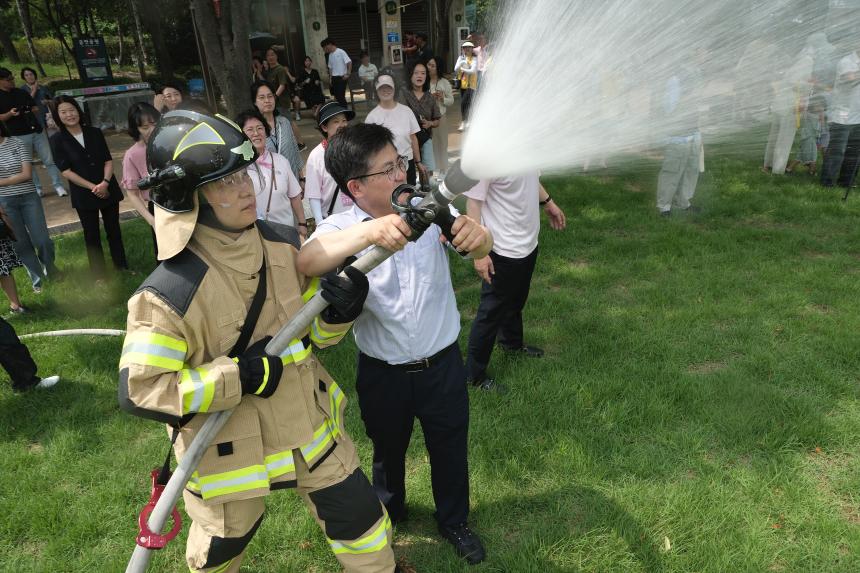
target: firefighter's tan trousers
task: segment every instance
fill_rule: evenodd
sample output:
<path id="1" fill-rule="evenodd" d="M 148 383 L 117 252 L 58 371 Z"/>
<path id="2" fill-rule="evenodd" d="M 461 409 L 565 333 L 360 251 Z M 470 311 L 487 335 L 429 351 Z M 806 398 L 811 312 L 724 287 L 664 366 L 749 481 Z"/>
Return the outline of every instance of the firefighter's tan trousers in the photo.
<path id="1" fill-rule="evenodd" d="M 314 518 L 318 522 L 338 560 L 348 573 L 390 573 L 396 569 L 391 540 L 392 536 L 390 520 L 367 479 L 359 467 L 357 456 L 351 443 L 341 443 L 311 472 L 298 449 L 293 451 L 296 470 L 296 488 Z M 214 505 L 206 503 L 186 490 L 184 494 L 186 510 L 193 521 L 187 542 L 186 557 L 191 572 L 216 573 L 238 573 L 247 546 L 262 521 L 265 507 L 265 497 L 260 497 Z"/>

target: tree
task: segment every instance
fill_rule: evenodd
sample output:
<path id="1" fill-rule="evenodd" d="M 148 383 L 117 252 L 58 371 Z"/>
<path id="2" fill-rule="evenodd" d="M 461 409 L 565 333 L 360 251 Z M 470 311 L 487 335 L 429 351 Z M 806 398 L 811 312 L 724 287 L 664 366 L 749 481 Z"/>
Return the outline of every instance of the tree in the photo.
<path id="1" fill-rule="evenodd" d="M 10 0 L 0 0 L 0 49 L 7 59 L 14 64 L 20 63 L 20 57 L 15 47 L 9 32 L 12 27 L 10 23 L 14 17 L 11 13 L 11 5 Z"/>
<path id="2" fill-rule="evenodd" d="M 134 39 L 137 63 L 141 79 L 144 80 L 146 76 L 145 71 L 145 66 L 147 63 L 144 48 L 144 43 L 137 6 L 136 0 L 128 0 L 133 16 L 133 21 L 135 32 Z"/>
<path id="3" fill-rule="evenodd" d="M 449 23 L 450 19 L 451 7 L 454 0 L 438 0 L 432 4 L 435 7 L 433 15 L 434 21 L 433 31 L 436 35 L 431 40 L 433 46 L 436 54 L 446 62 L 449 61 L 448 56 L 451 48 L 450 43 L 451 36 Z M 445 70 L 440 70 L 441 74 Z"/>
<path id="4" fill-rule="evenodd" d="M 33 40 L 33 34 L 32 21 L 30 13 L 30 3 L 26 0 L 16 0 L 16 4 L 18 11 L 22 27 L 24 32 L 31 57 L 37 68 L 40 75 L 44 77 L 46 74 L 36 52 Z"/>
<path id="5" fill-rule="evenodd" d="M 244 79 L 248 74 L 251 64 L 251 54 L 249 38 L 250 20 L 250 0 L 221 1 L 218 13 L 210 0 L 191 0 L 191 7 L 202 42 L 206 61 L 224 98 L 229 116 L 234 116 L 248 105 L 247 87 Z"/>
<path id="6" fill-rule="evenodd" d="M 151 0 L 151 9 L 146 9 L 138 12 L 144 27 L 151 37 L 155 53 L 155 57 L 160 75 L 164 80 L 172 78 L 174 74 L 173 60 L 170 53 L 169 46 L 165 34 L 163 16 L 166 12 L 165 8 L 159 0 Z"/>

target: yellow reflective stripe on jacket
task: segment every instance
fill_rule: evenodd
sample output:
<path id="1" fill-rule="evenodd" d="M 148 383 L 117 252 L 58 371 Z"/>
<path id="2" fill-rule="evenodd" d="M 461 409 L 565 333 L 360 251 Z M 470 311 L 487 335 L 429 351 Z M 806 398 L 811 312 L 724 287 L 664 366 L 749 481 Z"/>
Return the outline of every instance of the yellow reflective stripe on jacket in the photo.
<path id="1" fill-rule="evenodd" d="M 274 479 L 287 474 L 295 472 L 295 464 L 292 449 L 287 451 L 274 454 L 265 457 L 264 461 L 267 473 L 270 479 Z"/>
<path id="2" fill-rule="evenodd" d="M 339 431 L 330 420 L 326 419 L 322 425 L 314 432 L 313 439 L 307 444 L 301 447 L 300 450 L 304 458 L 308 465 L 312 465 L 313 461 L 322 454 L 325 453 L 333 442 L 335 437 L 339 434 Z"/>
<path id="3" fill-rule="evenodd" d="M 120 369 L 131 363 L 156 367 L 174 371 L 182 370 L 187 350 L 187 345 L 183 340 L 152 332 L 132 332 L 125 337 L 120 364 Z"/>
<path id="4" fill-rule="evenodd" d="M 308 357 L 312 353 L 312 348 L 309 344 L 306 348 L 302 341 L 297 339 L 292 339 L 287 347 L 281 355 L 282 362 L 285 364 L 296 362 L 296 363 Z"/>
<path id="5" fill-rule="evenodd" d="M 327 331 L 321 327 L 320 322 L 321 322 L 318 315 L 311 324 L 310 337 L 313 342 L 320 343 L 324 343 L 334 338 L 342 335 L 344 331 L 336 332 L 331 332 Z"/>
<path id="6" fill-rule="evenodd" d="M 350 543 L 328 539 L 329 544 L 335 554 L 363 554 L 370 553 L 382 550 L 387 544 L 387 540 L 391 525 L 390 519 L 387 514 L 382 523 L 372 532 L 368 535 L 354 542 Z"/>
<path id="7" fill-rule="evenodd" d="M 206 500 L 216 497 L 234 493 L 263 488 L 268 489 L 269 485 L 268 475 L 263 465 L 255 465 L 248 467 L 201 477 L 196 471 L 186 486 L 190 489 L 198 493 Z"/>
<path id="8" fill-rule="evenodd" d="M 189 368 L 181 371 L 181 380 L 179 386 L 180 395 L 182 396 L 183 414 L 187 414 L 193 412 L 207 412 L 214 398 L 215 386 L 215 381 L 212 375 L 207 371 L 201 368 Z"/>
<path id="9" fill-rule="evenodd" d="M 329 396 L 332 421 L 336 429 L 335 436 L 339 433 L 341 426 L 342 428 L 340 417 L 340 406 L 344 399 L 344 395 L 342 391 L 336 383 L 332 382 L 329 388 Z"/>
<path id="10" fill-rule="evenodd" d="M 316 293 L 319 289 L 320 280 L 319 277 L 314 277 L 309 283 L 307 288 L 302 294 L 302 298 L 305 303 L 309 301 Z"/>

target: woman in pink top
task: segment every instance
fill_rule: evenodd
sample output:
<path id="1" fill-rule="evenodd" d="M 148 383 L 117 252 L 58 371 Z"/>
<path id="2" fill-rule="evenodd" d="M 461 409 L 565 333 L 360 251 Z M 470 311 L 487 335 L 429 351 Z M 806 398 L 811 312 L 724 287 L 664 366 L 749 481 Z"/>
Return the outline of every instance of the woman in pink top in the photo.
<path id="1" fill-rule="evenodd" d="M 136 141 L 124 154 L 122 166 L 122 186 L 128 199 L 141 216 L 148 222 L 150 226 L 154 228 L 154 208 L 147 191 L 138 189 L 138 181 L 149 174 L 146 159 L 146 146 L 150 136 L 160 118 L 160 114 L 157 109 L 148 103 L 138 102 L 129 107 L 128 114 L 128 133 Z M 154 229 L 152 235 L 157 255 L 157 244 Z"/>

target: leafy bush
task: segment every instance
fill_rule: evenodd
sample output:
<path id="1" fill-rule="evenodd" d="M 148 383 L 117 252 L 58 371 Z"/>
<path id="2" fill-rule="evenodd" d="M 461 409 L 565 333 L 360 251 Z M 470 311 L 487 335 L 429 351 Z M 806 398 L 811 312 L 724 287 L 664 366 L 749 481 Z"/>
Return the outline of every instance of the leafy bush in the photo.
<path id="1" fill-rule="evenodd" d="M 56 64 L 62 65 L 65 51 L 66 61 L 70 67 L 74 68 L 74 58 L 66 52 L 60 42 L 56 39 L 51 37 L 45 38 L 34 38 L 34 43 L 37 55 L 43 63 Z M 115 36 L 103 36 L 108 54 L 112 61 L 119 55 L 119 38 Z M 13 41 L 16 49 L 23 59 L 28 59 L 30 54 L 26 39 L 22 38 Z M 124 39 L 126 54 L 130 56 L 134 50 L 134 44 L 132 39 L 129 37 Z"/>
<path id="2" fill-rule="evenodd" d="M 86 87 L 136 83 L 140 81 L 138 78 L 114 74 L 113 81 L 85 82 L 77 78 L 71 79 L 64 79 L 51 81 L 46 84 L 52 92 L 56 92 L 62 90 L 74 89 Z"/>

